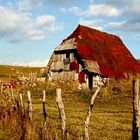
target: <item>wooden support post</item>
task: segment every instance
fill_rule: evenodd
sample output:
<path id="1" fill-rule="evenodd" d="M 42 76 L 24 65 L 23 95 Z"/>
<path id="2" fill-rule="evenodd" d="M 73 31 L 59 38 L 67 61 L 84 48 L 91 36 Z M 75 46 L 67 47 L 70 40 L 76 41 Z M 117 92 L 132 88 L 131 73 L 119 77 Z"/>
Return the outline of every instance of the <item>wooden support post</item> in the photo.
<path id="1" fill-rule="evenodd" d="M 46 130 L 46 120 L 47 114 L 45 108 L 45 103 L 46 93 L 44 89 L 43 94 L 43 109 L 44 121 L 44 127 Z"/>
<path id="2" fill-rule="evenodd" d="M 65 115 L 64 106 L 62 100 L 61 93 L 61 89 L 59 88 L 57 89 L 56 90 L 56 102 L 58 107 L 61 120 L 62 132 L 62 140 L 66 140 L 67 138 L 66 125 L 66 119 Z"/>
<path id="3" fill-rule="evenodd" d="M 30 91 L 27 91 L 28 101 L 28 108 L 30 121 L 32 121 L 32 107 L 31 96 Z"/>
<path id="4" fill-rule="evenodd" d="M 88 85 L 91 90 L 92 90 L 93 86 L 93 77 L 90 73 L 88 76 L 88 81 L 89 79 L 88 84 L 90 85 Z"/>
<path id="5" fill-rule="evenodd" d="M 89 124 L 91 115 L 94 102 L 95 99 L 97 95 L 101 89 L 101 87 L 97 87 L 96 91 L 94 93 L 91 98 L 90 105 L 88 110 L 87 115 L 85 122 L 85 126 L 84 124 L 85 128 L 85 140 L 89 140 L 89 136 L 88 129 Z"/>

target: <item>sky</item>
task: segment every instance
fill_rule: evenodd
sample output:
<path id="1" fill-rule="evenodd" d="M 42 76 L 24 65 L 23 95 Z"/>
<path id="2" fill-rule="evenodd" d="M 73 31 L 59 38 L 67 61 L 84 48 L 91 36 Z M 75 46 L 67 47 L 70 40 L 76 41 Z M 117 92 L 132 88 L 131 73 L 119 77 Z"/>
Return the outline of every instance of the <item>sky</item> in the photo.
<path id="1" fill-rule="evenodd" d="M 117 35 L 121 38 L 124 43 L 129 50 L 136 59 L 140 59 L 140 0 L 0 0 L 0 64 L 24 65 L 33 66 L 46 66 L 49 59 L 55 48 L 66 38 L 74 31 L 79 24 L 94 28 L 102 31 Z"/>

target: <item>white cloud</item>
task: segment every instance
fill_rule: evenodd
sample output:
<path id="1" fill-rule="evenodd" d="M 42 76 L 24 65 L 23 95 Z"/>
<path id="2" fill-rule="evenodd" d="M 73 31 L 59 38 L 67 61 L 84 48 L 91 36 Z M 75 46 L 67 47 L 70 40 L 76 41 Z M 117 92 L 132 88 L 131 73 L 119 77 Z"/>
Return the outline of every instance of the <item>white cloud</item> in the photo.
<path id="1" fill-rule="evenodd" d="M 95 3 L 98 1 L 90 1 L 89 6 L 84 10 L 81 9 L 77 7 L 72 7 L 69 11 L 80 17 L 79 23 L 84 25 L 101 30 L 107 31 L 119 34 L 135 33 L 140 31 L 140 0 L 123 0 L 125 1 L 117 0 L 104 0 L 104 2 L 100 3 Z M 104 21 L 103 21 L 99 19 L 104 19 Z M 120 4 L 121 2 L 121 6 Z"/>
<path id="2" fill-rule="evenodd" d="M 45 39 L 46 36 L 45 35 L 43 31 L 37 30 L 31 30 L 33 29 L 27 31 L 27 35 L 26 36 L 31 40 L 40 40 Z"/>
<path id="3" fill-rule="evenodd" d="M 75 14 L 75 15 L 87 17 L 103 16 L 108 17 L 116 17 L 121 15 L 122 13 L 122 9 L 119 9 L 111 5 L 103 4 L 95 4 L 91 3 L 87 8 L 86 10 L 83 10 L 75 6 L 71 8 L 69 8 L 69 11 Z"/>
<path id="4" fill-rule="evenodd" d="M 124 15 L 122 16 L 126 16 L 127 15 L 130 19 L 134 19 L 137 18 L 135 19 L 139 18 L 140 20 L 140 0 L 105 0 L 104 3 L 110 5 L 114 6 L 115 7 L 122 7 L 123 9 L 123 13 Z"/>
<path id="5" fill-rule="evenodd" d="M 37 8 L 41 6 L 42 6 L 42 2 L 38 0 L 32 0 L 34 1 L 30 0 L 21 0 L 23 1 L 19 1 L 18 6 L 20 11 L 24 11 L 31 10 L 35 8 Z"/>
<path id="6" fill-rule="evenodd" d="M 27 25 L 29 21 L 29 17 L 26 14 L 22 13 L 17 13 L 9 9 L 5 8 L 1 6 L 0 7 L 0 36 L 4 36 L 9 34 L 10 37 L 13 33 L 14 33 L 18 31 L 19 33 L 22 30 L 23 31 L 25 27 L 24 27 L 26 22 Z"/>
<path id="7" fill-rule="evenodd" d="M 79 20 L 79 22 L 80 24 L 91 27 L 98 30 L 103 30 L 103 26 L 102 25 L 103 21 L 101 20 L 86 20 L 82 18 Z"/>
<path id="8" fill-rule="evenodd" d="M 121 10 L 116 8 L 116 7 L 110 5 L 102 4 L 90 4 L 87 10 L 83 12 L 83 15 L 92 17 L 95 16 L 99 16 L 114 17 L 119 16 L 121 14 Z"/>
<path id="9" fill-rule="evenodd" d="M 50 32 L 58 30 L 63 30 L 64 28 L 64 23 L 53 23 L 49 25 L 48 26 L 48 31 L 52 31 Z"/>
<path id="10" fill-rule="evenodd" d="M 51 31 L 62 30 L 64 25 L 62 24 L 64 23 L 56 23 L 55 18 L 55 16 L 51 15 L 45 15 L 36 17 L 36 19 L 34 19 L 30 13 L 20 12 L 15 11 L 15 10 L 0 6 L 0 37 L 5 39 L 9 41 L 10 42 L 17 42 L 25 40 L 41 40 L 46 38 L 49 30 L 50 33 Z"/>
<path id="11" fill-rule="evenodd" d="M 40 16 L 36 18 L 36 25 L 39 26 L 45 26 L 55 21 L 55 16 L 49 15 L 42 15 L 44 16 Z"/>
<path id="12" fill-rule="evenodd" d="M 40 16 L 36 18 L 36 26 L 47 30 L 50 31 L 63 30 L 64 26 L 64 24 L 62 23 L 56 23 L 55 20 L 56 20 L 55 16 L 51 15 L 42 15 L 44 16 Z"/>

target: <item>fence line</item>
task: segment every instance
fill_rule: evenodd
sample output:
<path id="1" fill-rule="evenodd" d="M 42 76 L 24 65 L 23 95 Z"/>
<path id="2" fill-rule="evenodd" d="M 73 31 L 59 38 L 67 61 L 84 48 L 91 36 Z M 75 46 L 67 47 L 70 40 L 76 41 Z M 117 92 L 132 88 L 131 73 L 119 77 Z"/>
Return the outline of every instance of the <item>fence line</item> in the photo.
<path id="1" fill-rule="evenodd" d="M 114 129 L 112 128 L 110 129 L 106 127 L 107 128 L 101 128 L 93 127 L 89 125 L 89 128 L 91 128 L 95 130 L 105 130 L 103 129 L 114 131 L 128 131 L 129 132 L 133 130 L 130 129 Z M 132 113 L 132 111 L 94 111 L 94 113 Z M 84 112 L 88 110 L 85 109 L 75 110 L 71 108 L 65 108 L 65 111 L 70 111 L 79 112 L 83 112 L 86 113 Z M 76 137 L 84 137 L 85 135 L 84 134 L 78 135 L 77 135 L 71 131 L 70 132 L 69 128 L 67 128 L 66 132 Z M 56 120 L 60 120 L 63 119 L 59 116 L 60 117 L 54 117 L 50 116 L 47 112 L 46 117 L 47 118 L 48 116 L 48 118 Z M 77 124 L 73 123 L 67 123 L 70 125 L 80 126 L 84 126 L 85 124 L 86 123 L 79 124 L 75 123 Z M 58 107 L 52 105 L 47 102 L 44 103 L 50 107 L 52 107 L 58 109 Z M 43 113 L 39 115 L 45 115 Z M 61 130 L 61 128 L 58 129 Z M 43 100 L 44 102 L 44 97 Z"/>
<path id="2" fill-rule="evenodd" d="M 46 101 L 46 95 L 44 90 L 43 92 L 43 113 L 40 115 L 44 115 L 44 127 L 46 127 L 46 121 L 47 117 L 51 119 L 60 120 L 62 120 L 62 118 L 60 115 L 57 119 L 57 117 L 53 117 L 47 113 L 45 113 L 46 111 L 45 104 L 49 106 L 50 107 L 52 107 L 58 109 L 58 107 L 56 106 L 54 106 L 50 104 L 47 102 Z M 127 131 L 129 132 L 133 130 L 130 129 L 123 129 L 115 128 L 117 129 L 110 128 L 112 129 L 105 127 L 107 128 L 101 128 L 93 127 L 88 124 L 88 127 L 96 130 L 102 130 L 106 129 L 104 130 L 119 131 Z M 28 97 L 28 101 L 29 113 L 30 120 L 32 120 L 32 104 L 30 91 L 27 92 Z M 94 113 L 98 113 L 96 114 L 101 113 L 133 113 L 133 111 L 128 111 L 130 110 L 126 111 L 127 110 L 119 111 L 98 111 L 94 110 Z M 86 135 L 84 134 L 78 135 L 77 133 L 77 135 L 71 130 L 67 127 L 66 129 L 65 127 L 65 133 L 67 133 L 76 137 L 83 137 Z M 84 109 L 75 110 L 71 108 L 65 108 L 65 111 L 82 112 L 86 113 L 84 112 L 88 110 Z M 68 123 L 69 125 L 82 126 L 84 127 L 85 123 L 80 124 Z M 21 103 L 21 107 L 25 106 L 22 104 L 24 104 L 22 100 Z M 63 121 L 67 121 L 66 120 L 65 116 Z M 23 94 L 19 94 L 20 97 Z M 62 128 L 59 128 L 59 130 L 62 130 Z M 129 97 L 131 96 L 127 96 L 125 97 Z M 64 107 L 59 108 L 61 109 Z"/>

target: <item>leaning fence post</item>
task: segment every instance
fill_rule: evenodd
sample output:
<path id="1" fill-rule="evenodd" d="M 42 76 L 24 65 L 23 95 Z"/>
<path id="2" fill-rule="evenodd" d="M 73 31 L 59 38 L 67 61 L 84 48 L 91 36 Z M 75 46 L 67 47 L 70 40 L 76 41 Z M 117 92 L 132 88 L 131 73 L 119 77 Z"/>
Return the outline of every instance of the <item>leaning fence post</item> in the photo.
<path id="1" fill-rule="evenodd" d="M 134 81 L 133 82 L 133 98 L 134 102 L 133 100 L 134 105 L 133 103 L 134 114 L 132 115 L 134 115 L 133 118 L 133 139 L 138 140 L 140 140 L 140 97 L 139 84 L 139 80 L 138 79 Z"/>
<path id="2" fill-rule="evenodd" d="M 43 109 L 44 121 L 44 128 L 46 128 L 46 120 L 47 114 L 45 108 L 45 103 L 46 93 L 44 89 L 43 94 Z"/>
<path id="3" fill-rule="evenodd" d="M 56 90 L 56 102 L 58 107 L 61 120 L 62 132 L 62 139 L 65 140 L 67 139 L 66 125 L 66 119 L 65 115 L 64 106 L 62 100 L 61 93 L 61 89 L 59 88 L 57 89 Z"/>
<path id="4" fill-rule="evenodd" d="M 91 98 L 90 105 L 88 110 L 87 115 L 85 122 L 85 126 L 84 124 L 85 128 L 85 140 L 89 140 L 89 136 L 88 129 L 89 124 L 91 115 L 94 102 L 95 99 L 101 88 L 102 87 L 97 87 L 96 91 L 94 93 Z"/>
<path id="5" fill-rule="evenodd" d="M 32 108 L 31 95 L 30 91 L 27 91 L 28 101 L 28 108 L 30 121 L 32 121 Z"/>

